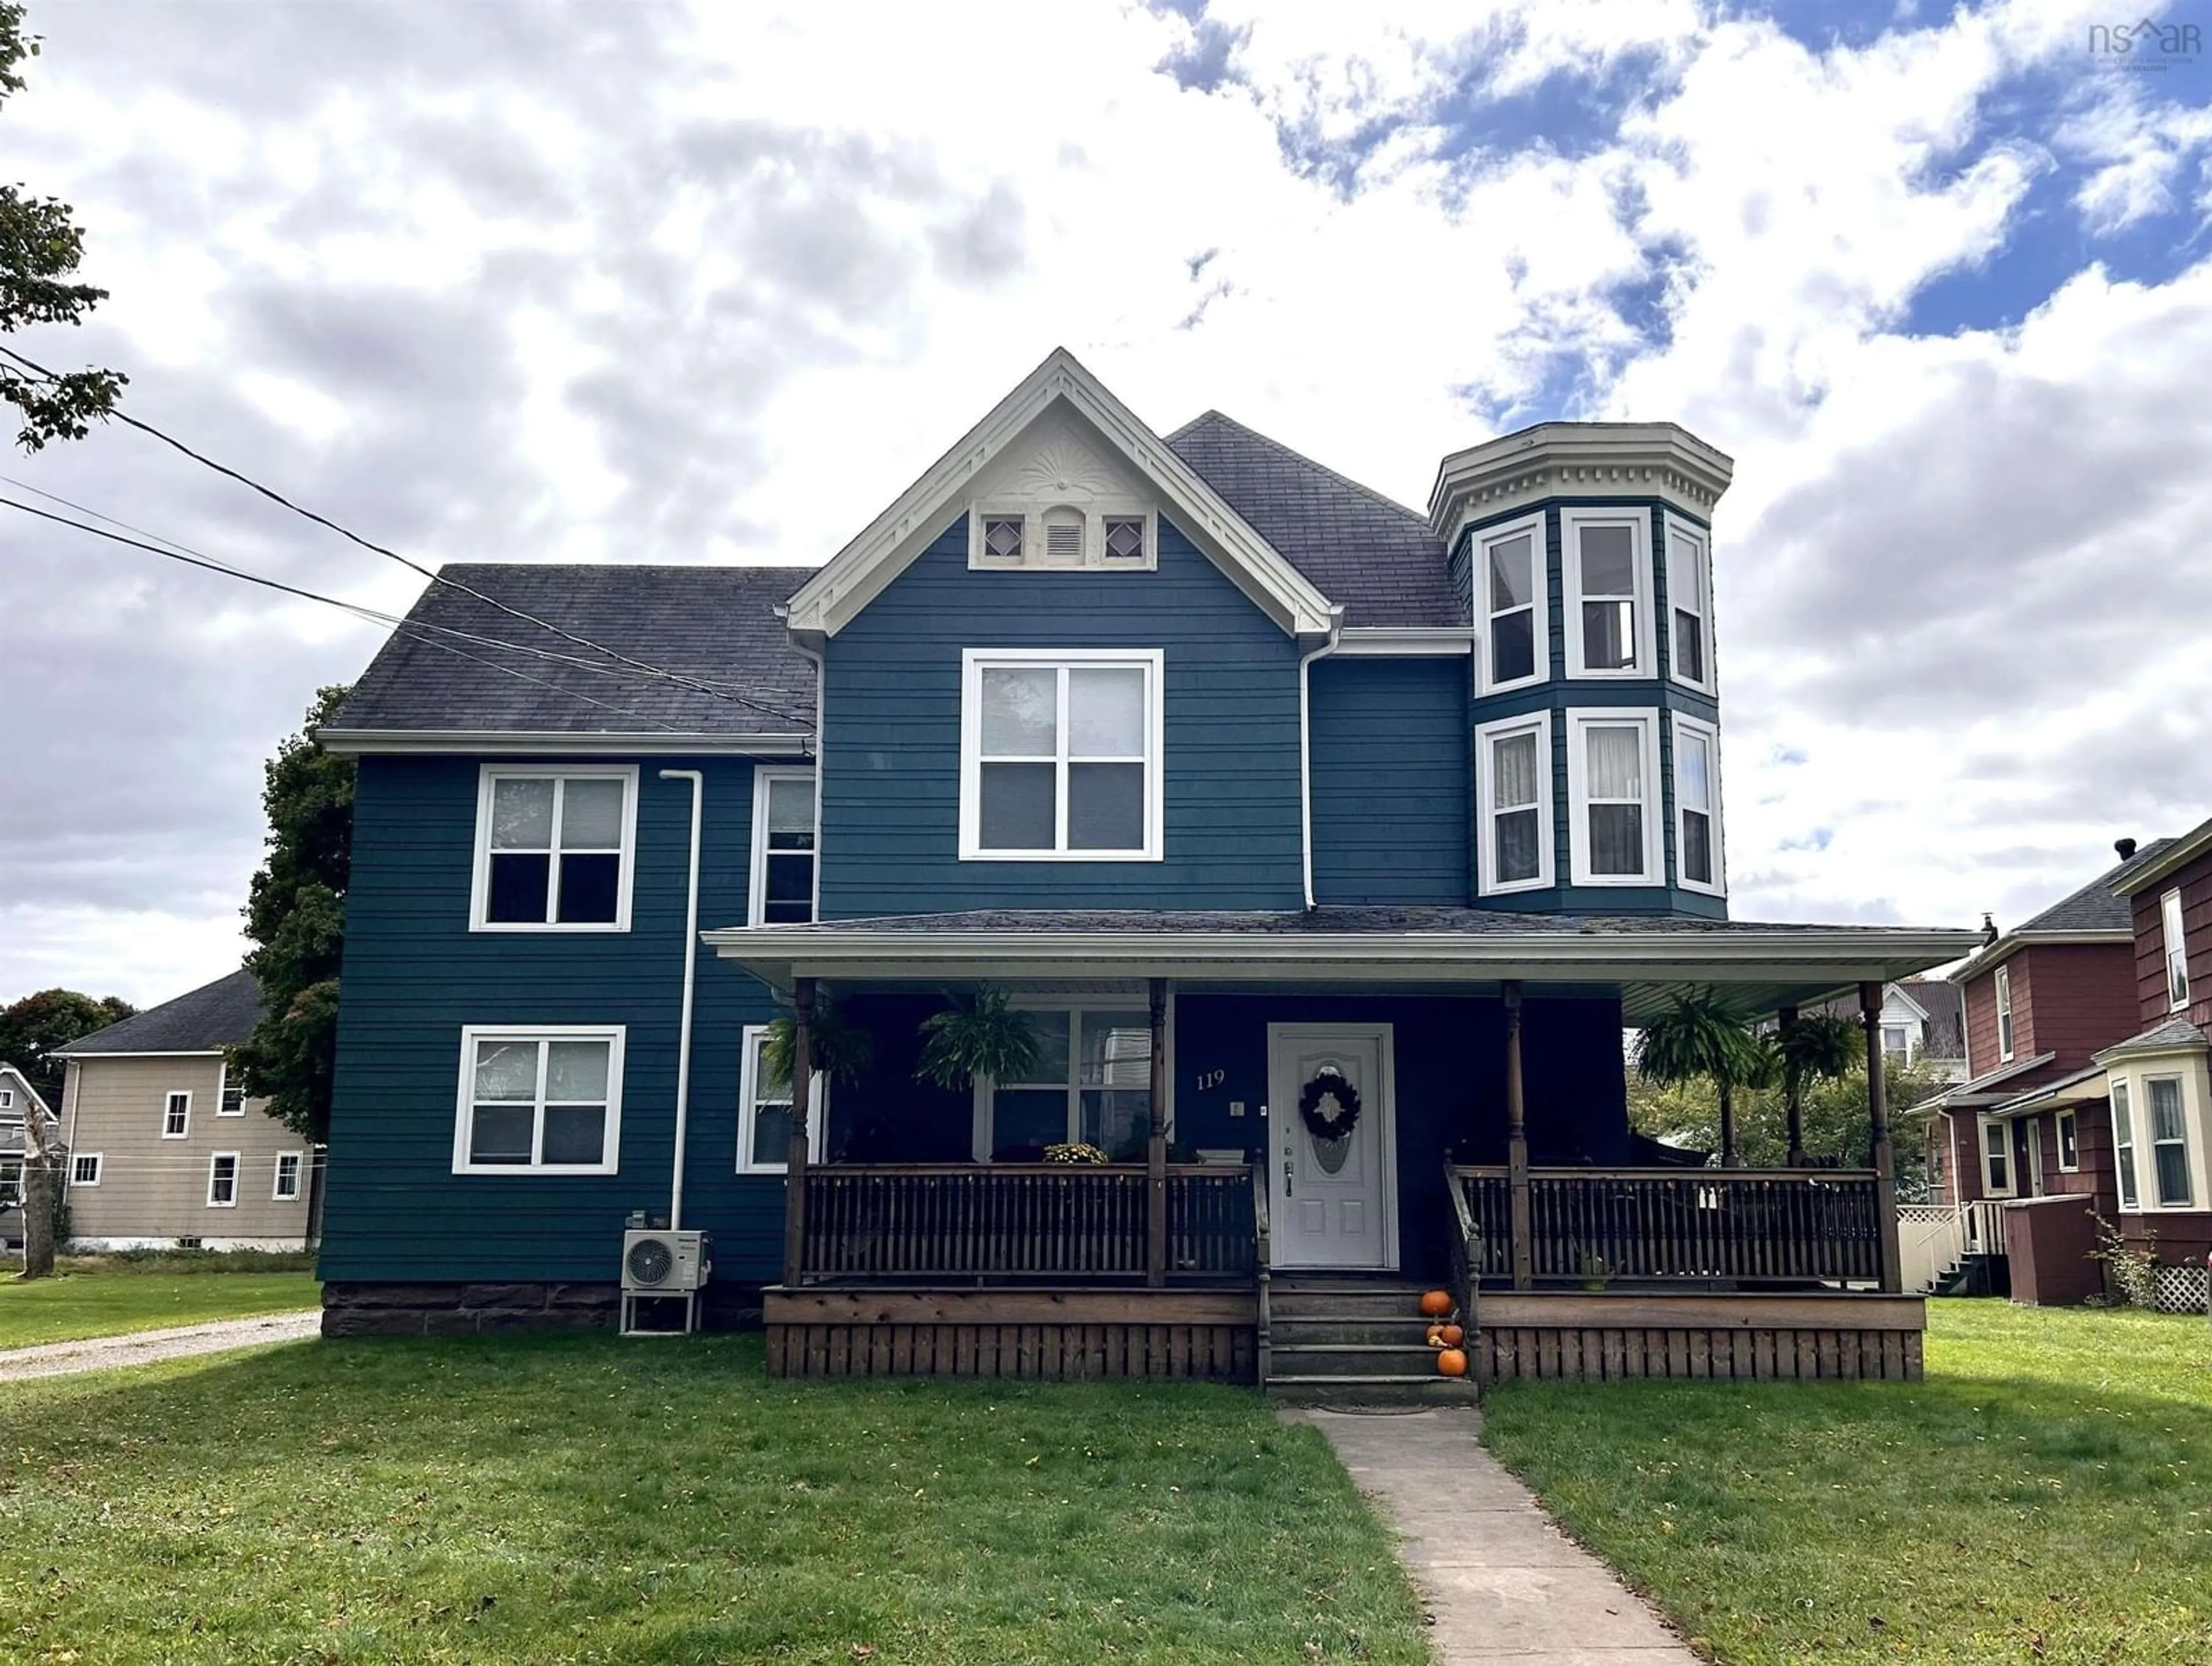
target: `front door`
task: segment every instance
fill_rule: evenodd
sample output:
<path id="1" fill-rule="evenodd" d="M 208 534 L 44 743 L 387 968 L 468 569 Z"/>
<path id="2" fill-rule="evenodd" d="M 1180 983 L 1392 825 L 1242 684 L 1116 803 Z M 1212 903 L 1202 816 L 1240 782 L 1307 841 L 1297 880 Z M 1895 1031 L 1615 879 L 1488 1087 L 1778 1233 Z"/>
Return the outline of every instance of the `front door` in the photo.
<path id="1" fill-rule="evenodd" d="M 1271 1264 L 1277 1268 L 1393 1268 L 1398 1262 L 1395 1207 L 1392 1030 L 1389 1024 L 1269 1025 L 1269 1096 Z M 1320 1131 L 1302 1113 L 1302 1101 L 1312 1105 Z"/>

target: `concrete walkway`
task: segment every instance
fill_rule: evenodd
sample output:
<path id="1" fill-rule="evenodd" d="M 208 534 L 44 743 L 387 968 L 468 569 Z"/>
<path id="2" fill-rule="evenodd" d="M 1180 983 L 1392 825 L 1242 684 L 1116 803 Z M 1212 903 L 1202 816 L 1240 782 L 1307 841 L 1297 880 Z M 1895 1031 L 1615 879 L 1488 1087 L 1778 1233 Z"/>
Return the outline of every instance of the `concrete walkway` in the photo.
<path id="1" fill-rule="evenodd" d="M 0 1382 L 109 1369 L 319 1335 L 322 1312 L 319 1309 L 66 1341 L 0 1352 Z"/>
<path id="2" fill-rule="evenodd" d="M 1598 1560 L 1570 1541 L 1540 1509 L 1533 1494 L 1478 1444 L 1479 1414 L 1471 1408 L 1441 1408 L 1395 1414 L 1295 1410 L 1283 1415 L 1322 1431 L 1356 1481 L 1403 1535 L 1400 1554 L 1431 1608 L 1434 1652 L 1443 1666 L 1502 1662 L 1506 1666 L 1694 1666 L 1697 1657 Z"/>

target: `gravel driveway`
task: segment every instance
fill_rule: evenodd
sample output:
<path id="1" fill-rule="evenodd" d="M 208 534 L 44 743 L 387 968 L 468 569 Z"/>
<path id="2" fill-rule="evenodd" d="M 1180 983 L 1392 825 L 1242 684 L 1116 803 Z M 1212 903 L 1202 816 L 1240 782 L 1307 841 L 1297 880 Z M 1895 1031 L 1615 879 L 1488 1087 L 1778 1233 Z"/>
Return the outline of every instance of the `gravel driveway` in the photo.
<path id="1" fill-rule="evenodd" d="M 82 1339 L 0 1352 L 0 1382 L 109 1369 L 319 1335 L 321 1310 L 318 1309 L 102 1337 Z"/>

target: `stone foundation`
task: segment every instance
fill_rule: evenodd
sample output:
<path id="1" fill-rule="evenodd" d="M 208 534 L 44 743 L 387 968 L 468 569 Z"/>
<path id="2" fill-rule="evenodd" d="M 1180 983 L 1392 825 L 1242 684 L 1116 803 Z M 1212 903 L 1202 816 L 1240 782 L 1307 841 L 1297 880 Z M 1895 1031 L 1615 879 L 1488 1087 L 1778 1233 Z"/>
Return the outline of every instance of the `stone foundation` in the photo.
<path id="1" fill-rule="evenodd" d="M 331 1282 L 323 1286 L 323 1336 L 492 1335 L 563 1330 L 617 1330 L 619 1322 L 620 1290 L 616 1282 Z M 711 1284 L 701 1294 L 700 1327 L 716 1331 L 759 1327 L 762 1297 L 758 1285 Z"/>

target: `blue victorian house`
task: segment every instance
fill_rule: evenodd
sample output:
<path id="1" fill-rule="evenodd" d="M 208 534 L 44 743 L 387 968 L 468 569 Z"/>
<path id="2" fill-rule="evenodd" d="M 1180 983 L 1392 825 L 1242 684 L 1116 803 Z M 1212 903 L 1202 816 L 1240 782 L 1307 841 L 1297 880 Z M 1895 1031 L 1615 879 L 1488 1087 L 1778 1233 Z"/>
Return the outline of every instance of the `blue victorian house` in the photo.
<path id="1" fill-rule="evenodd" d="M 713 1323 L 760 1315 L 779 1373 L 1179 1374 L 1328 1384 L 1434 1371 L 1412 1303 L 1429 1286 L 1453 1292 L 1479 1375 L 1916 1375 L 1922 1310 L 1899 1290 L 1884 1107 L 1873 1092 L 1875 1170 L 1690 1168 L 1629 1128 L 1622 1033 L 1694 988 L 1759 1016 L 1857 992 L 1873 1024 L 1885 983 L 1969 950 L 1965 932 L 1741 923 L 1729 919 L 1711 538 L 1730 459 L 1674 424 L 1547 423 L 1443 458 L 1425 514 L 1399 506 L 1215 412 L 1158 435 L 1066 352 L 1055 352 L 821 568 L 449 565 L 370 666 L 321 743 L 361 759 L 322 1269 L 332 1333 L 652 1322 L 660 1295 Z M 1013 1050 L 943 1057 L 944 1014 Z"/>

